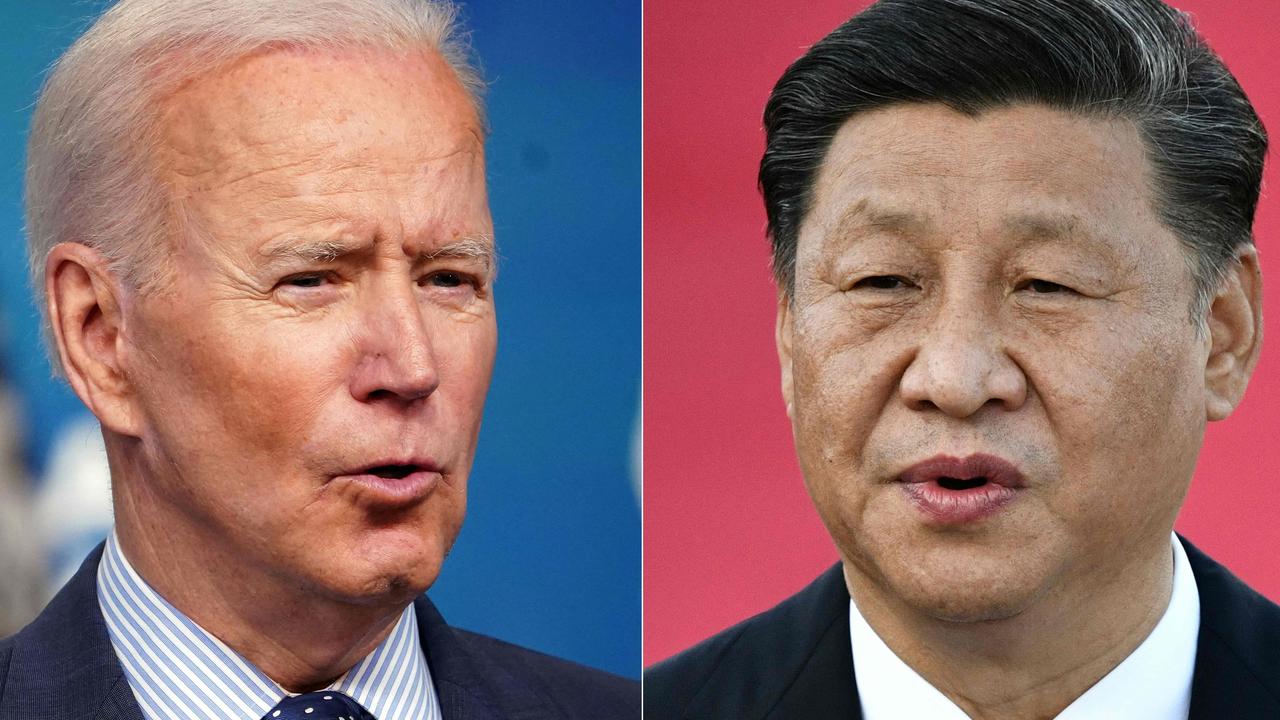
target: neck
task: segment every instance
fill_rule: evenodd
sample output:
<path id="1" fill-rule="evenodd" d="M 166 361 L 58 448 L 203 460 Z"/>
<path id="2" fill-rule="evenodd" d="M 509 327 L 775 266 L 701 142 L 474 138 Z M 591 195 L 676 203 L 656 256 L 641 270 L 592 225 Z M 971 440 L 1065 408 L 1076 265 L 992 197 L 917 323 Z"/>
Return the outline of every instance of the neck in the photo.
<path id="1" fill-rule="evenodd" d="M 172 511 L 170 504 L 149 493 L 146 483 L 113 481 L 116 532 L 122 552 L 135 570 L 160 596 L 209 633 L 221 640 L 289 692 L 309 692 L 329 685 L 377 647 L 390 634 L 406 604 L 360 605 L 325 596 L 315 588 L 305 587 L 248 563 L 229 539 L 193 524 Z M 113 461 L 112 477 L 120 478 Z"/>
<path id="2" fill-rule="evenodd" d="M 844 562 L 845 581 L 860 613 L 895 654 L 972 718 L 984 720 L 1056 716 L 1133 652 L 1152 631 L 1168 607 L 1172 590 L 1173 561 L 1167 533 L 1158 546 L 1100 584 L 1097 577 L 1048 594 L 1033 606 L 1008 619 L 968 623 L 936 619 L 900 601 L 859 573 L 851 562 Z"/>

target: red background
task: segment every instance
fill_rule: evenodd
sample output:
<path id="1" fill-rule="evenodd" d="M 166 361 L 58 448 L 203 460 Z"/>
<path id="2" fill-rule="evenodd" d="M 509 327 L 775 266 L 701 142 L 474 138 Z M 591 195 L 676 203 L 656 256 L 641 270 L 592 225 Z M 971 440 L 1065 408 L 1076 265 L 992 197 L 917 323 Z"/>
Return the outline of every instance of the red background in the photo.
<path id="1" fill-rule="evenodd" d="M 803 488 L 781 399 L 773 337 L 774 307 L 764 215 L 754 179 L 763 142 L 760 115 L 769 90 L 788 63 L 868 1 L 779 4 L 773 0 L 646 0 L 644 61 L 645 293 L 644 411 L 644 663 L 660 660 L 712 633 L 768 607 L 802 587 L 836 559 L 836 553 Z M 1268 191 L 1278 179 L 1275 161 L 1269 163 L 1256 230 L 1267 287 L 1268 320 L 1262 360 L 1243 404 L 1231 419 L 1211 425 L 1191 493 L 1177 529 L 1269 597 L 1280 600 L 1280 498 L 1275 481 L 1280 475 L 1280 346 L 1280 287 L 1280 266 L 1269 262 L 1280 246 L 1280 198 Z M 1199 28 L 1236 74 L 1280 147 L 1280 59 L 1275 52 L 1280 4 L 1272 0 L 1174 0 L 1175 5 L 1194 14 Z"/>

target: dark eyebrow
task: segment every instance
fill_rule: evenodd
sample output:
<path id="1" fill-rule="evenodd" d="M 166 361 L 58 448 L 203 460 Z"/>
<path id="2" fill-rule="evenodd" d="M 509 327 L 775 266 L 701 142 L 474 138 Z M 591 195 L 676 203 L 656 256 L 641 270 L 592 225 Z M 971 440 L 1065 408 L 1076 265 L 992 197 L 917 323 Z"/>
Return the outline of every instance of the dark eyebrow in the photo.
<path id="1" fill-rule="evenodd" d="M 843 212 L 834 224 L 833 231 L 827 234 L 828 240 L 846 241 L 869 231 L 874 231 L 900 235 L 916 233 L 930 225 L 928 218 L 912 211 L 882 206 L 873 202 L 870 198 L 864 197 Z"/>
<path id="2" fill-rule="evenodd" d="M 1099 232 L 1090 219 L 1071 212 L 1041 212 L 1031 211 L 1018 213 L 1003 219 L 1002 223 L 1006 232 L 1033 243 L 1071 239 L 1085 242 L 1114 251 L 1105 234 Z M 906 235 L 920 232 L 931 224 L 928 218 L 912 211 L 879 205 L 864 197 L 840 216 L 831 235 L 832 240 L 847 240 L 870 231 Z"/>
<path id="3" fill-rule="evenodd" d="M 1016 214 L 1006 218 L 1003 223 L 1006 231 L 1016 235 L 1023 244 L 1039 244 L 1069 240 L 1085 245 L 1094 251 L 1115 258 L 1122 251 L 1118 244 L 1123 244 L 1124 240 L 1102 230 L 1087 217 L 1072 213 L 1049 213 L 1032 212 Z"/>
<path id="4" fill-rule="evenodd" d="M 845 236 L 852 234 L 855 229 L 864 228 L 894 232 L 902 232 L 916 229 L 929 224 L 928 220 L 915 212 L 879 206 L 865 197 L 842 213 L 835 226 L 836 234 Z"/>
<path id="5" fill-rule="evenodd" d="M 1004 224 L 1009 231 L 1025 237 L 1047 240 L 1079 236 L 1092 237 L 1092 234 L 1078 216 L 1068 215 L 1019 214 L 1005 219 Z"/>

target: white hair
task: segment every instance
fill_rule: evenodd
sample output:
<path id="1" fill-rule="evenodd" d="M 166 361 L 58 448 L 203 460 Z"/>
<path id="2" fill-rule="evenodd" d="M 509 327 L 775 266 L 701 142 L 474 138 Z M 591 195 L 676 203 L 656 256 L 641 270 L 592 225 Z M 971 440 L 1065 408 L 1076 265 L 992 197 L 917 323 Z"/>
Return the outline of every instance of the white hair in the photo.
<path id="1" fill-rule="evenodd" d="M 370 48 L 397 51 L 431 47 L 444 58 L 481 112 L 481 80 L 470 64 L 467 38 L 456 30 L 456 9 L 449 0 L 119 0 L 54 65 L 39 95 L 28 144 L 25 196 L 31 282 L 48 325 L 43 289 L 44 264 L 51 249 L 61 242 L 77 242 L 95 248 L 107 259 L 110 269 L 131 290 L 144 290 L 159 278 L 168 235 L 173 232 L 169 193 L 156 161 L 161 135 L 159 125 L 163 102 L 182 85 L 254 53 L 271 48 L 322 49 Z"/>

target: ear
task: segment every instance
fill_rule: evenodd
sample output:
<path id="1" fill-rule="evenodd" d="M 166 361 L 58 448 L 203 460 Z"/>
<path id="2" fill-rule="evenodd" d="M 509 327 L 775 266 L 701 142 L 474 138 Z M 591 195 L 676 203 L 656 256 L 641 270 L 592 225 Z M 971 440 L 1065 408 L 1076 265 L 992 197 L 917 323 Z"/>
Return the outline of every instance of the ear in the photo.
<path id="1" fill-rule="evenodd" d="M 62 369 L 74 391 L 105 428 L 126 435 L 138 436 L 133 395 L 130 384 L 121 369 L 121 358 L 124 341 L 119 287 L 104 258 L 97 250 L 78 243 L 62 243 L 52 249 L 46 259 L 45 290 L 51 327 Z"/>
<path id="2" fill-rule="evenodd" d="M 1262 285 L 1256 249 L 1250 246 L 1239 251 L 1218 291 L 1212 300 L 1206 316 L 1210 348 L 1205 370 L 1206 390 L 1206 418 L 1211 421 L 1222 420 L 1229 416 L 1240 402 L 1259 357 L 1262 332 Z"/>
<path id="3" fill-rule="evenodd" d="M 792 303 L 786 292 L 780 289 L 778 293 L 777 313 L 775 331 L 775 341 L 778 354 L 781 372 L 781 389 L 788 417 L 794 420 L 793 409 L 793 397 L 792 351 L 793 313 Z"/>

